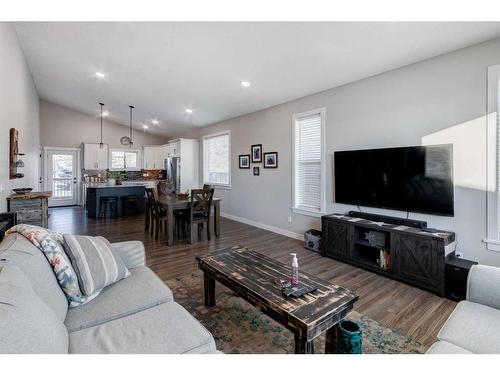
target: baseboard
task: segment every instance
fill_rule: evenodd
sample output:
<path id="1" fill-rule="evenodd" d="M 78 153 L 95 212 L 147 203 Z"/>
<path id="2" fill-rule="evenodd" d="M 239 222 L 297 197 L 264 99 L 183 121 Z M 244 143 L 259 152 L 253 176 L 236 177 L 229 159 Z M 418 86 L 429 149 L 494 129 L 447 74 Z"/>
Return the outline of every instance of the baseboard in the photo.
<path id="1" fill-rule="evenodd" d="M 254 221 L 229 214 L 221 212 L 221 216 L 232 220 L 246 224 L 266 230 L 291 238 L 299 240 L 303 240 L 305 235 L 272 226 Z"/>

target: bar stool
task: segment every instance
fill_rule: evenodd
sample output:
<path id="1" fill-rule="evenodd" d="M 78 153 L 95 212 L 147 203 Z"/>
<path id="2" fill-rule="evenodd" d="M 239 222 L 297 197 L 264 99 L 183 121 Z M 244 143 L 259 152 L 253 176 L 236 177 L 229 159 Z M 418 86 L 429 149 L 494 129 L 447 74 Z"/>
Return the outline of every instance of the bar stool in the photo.
<path id="1" fill-rule="evenodd" d="M 122 211 L 123 215 L 127 215 L 132 213 L 136 213 L 138 210 L 138 201 L 137 196 L 133 195 L 129 196 L 123 196 L 121 197 L 122 203 Z"/>
<path id="2" fill-rule="evenodd" d="M 108 205 L 109 207 L 109 211 L 110 217 L 117 217 L 117 207 L 118 197 L 114 196 L 103 196 L 105 197 L 100 197 L 100 204 L 99 217 L 103 217 L 105 218 L 107 217 Z"/>

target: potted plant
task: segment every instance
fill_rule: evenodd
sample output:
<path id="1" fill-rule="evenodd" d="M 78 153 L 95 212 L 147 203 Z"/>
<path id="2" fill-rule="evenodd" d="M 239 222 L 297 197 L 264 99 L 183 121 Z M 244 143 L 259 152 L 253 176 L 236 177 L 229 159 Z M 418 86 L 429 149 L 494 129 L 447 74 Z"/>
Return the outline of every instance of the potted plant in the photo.
<path id="1" fill-rule="evenodd" d="M 117 171 L 109 171 L 107 177 L 107 181 L 109 185 L 121 185 L 121 173 Z"/>

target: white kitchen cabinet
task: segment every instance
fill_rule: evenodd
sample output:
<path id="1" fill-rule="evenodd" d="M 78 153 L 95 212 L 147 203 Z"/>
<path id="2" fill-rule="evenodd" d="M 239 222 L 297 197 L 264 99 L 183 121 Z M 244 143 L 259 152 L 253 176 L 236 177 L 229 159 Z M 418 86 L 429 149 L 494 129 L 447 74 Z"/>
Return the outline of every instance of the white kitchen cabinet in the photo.
<path id="1" fill-rule="evenodd" d="M 166 145 L 162 145 L 154 148 L 154 163 L 155 169 L 164 169 L 165 161 L 167 157 L 167 149 Z"/>
<path id="2" fill-rule="evenodd" d="M 108 169 L 108 154 L 109 150 L 107 144 L 104 144 L 102 148 L 97 144 L 86 143 L 82 145 L 83 153 L 83 169 L 90 170 L 103 170 Z"/>
<path id="3" fill-rule="evenodd" d="M 171 153 L 172 148 L 170 144 L 168 142 L 165 146 L 164 144 L 165 148 L 165 150 L 166 156 L 167 158 L 172 156 L 172 151 Z"/>
<path id="4" fill-rule="evenodd" d="M 143 169 L 147 170 L 154 169 L 154 164 L 155 160 L 154 155 L 154 146 L 144 146 L 143 149 Z"/>
<path id="5" fill-rule="evenodd" d="M 181 141 L 185 141 L 182 143 L 186 143 L 186 141 L 191 141 L 187 139 L 181 139 L 183 140 L 178 140 L 170 142 L 169 143 L 169 152 L 171 157 L 178 157 L 182 155 L 180 155 L 181 145 Z"/>
<path id="6" fill-rule="evenodd" d="M 143 146 L 143 169 L 148 170 L 160 169 L 164 169 L 164 161 L 167 157 L 167 153 L 165 145 L 161 145 L 157 146 Z"/>

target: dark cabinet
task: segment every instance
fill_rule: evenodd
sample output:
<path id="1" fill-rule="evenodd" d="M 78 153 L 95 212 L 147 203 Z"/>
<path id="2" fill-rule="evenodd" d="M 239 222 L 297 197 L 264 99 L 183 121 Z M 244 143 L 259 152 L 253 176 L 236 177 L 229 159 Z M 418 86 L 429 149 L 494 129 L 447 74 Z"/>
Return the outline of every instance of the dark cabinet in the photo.
<path id="1" fill-rule="evenodd" d="M 455 241 L 455 233 L 443 231 L 437 235 L 431 232 L 426 232 L 417 228 L 401 227 L 397 225 L 376 223 L 368 220 L 357 220 L 353 221 L 351 217 L 340 215 L 328 215 L 322 217 L 322 254 L 399 280 L 434 292 L 444 297 L 445 258 L 445 246 Z M 385 237 L 385 241 L 373 241 L 381 235 Z"/>
<path id="2" fill-rule="evenodd" d="M 444 278 L 444 253 L 439 251 L 438 241 L 431 239 L 426 239 L 410 236 L 403 236 L 396 234 L 392 234 L 392 243 L 394 254 L 396 260 L 394 270 L 395 274 L 408 281 L 431 289 L 435 289 L 439 287 Z"/>
<path id="3" fill-rule="evenodd" d="M 324 255 L 333 255 L 341 257 L 347 257 L 349 253 L 349 246 L 350 242 L 349 238 L 351 234 L 350 231 L 351 227 L 344 224 L 341 224 L 329 221 L 323 221 L 323 234 L 324 238 L 323 243 L 323 249 Z"/>

